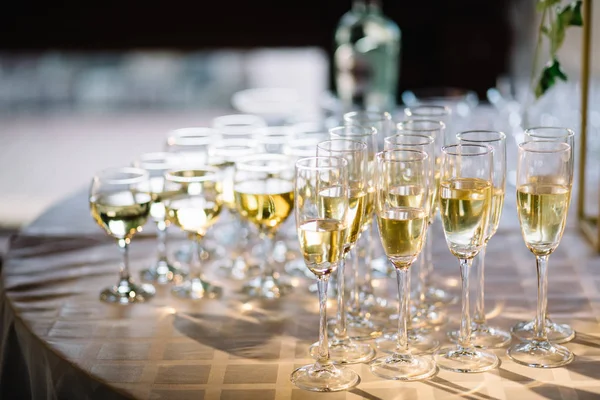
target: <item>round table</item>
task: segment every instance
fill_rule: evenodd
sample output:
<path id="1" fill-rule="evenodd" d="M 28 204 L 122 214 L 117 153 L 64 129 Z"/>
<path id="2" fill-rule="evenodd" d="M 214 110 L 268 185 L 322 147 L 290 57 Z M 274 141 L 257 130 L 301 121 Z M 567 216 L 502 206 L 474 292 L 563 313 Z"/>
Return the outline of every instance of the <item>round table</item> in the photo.
<path id="1" fill-rule="evenodd" d="M 552 370 L 536 370 L 515 364 L 506 357 L 504 349 L 495 350 L 502 360 L 500 369 L 480 374 L 460 374 L 444 371 L 428 381 L 407 383 L 379 379 L 370 373 L 368 365 L 361 364 L 350 366 L 361 375 L 361 384 L 350 392 L 324 394 L 304 392 L 290 385 L 289 375 L 296 367 L 312 361 L 307 354 L 308 346 L 318 338 L 318 300 L 305 289 L 311 280 L 297 280 L 294 293 L 283 299 L 264 302 L 250 301 L 237 291 L 243 282 L 227 280 L 207 268 L 226 290 L 219 300 L 185 301 L 171 296 L 168 286 L 157 287 L 157 296 L 147 303 L 122 306 L 101 303 L 98 298 L 100 289 L 116 282 L 120 258 L 115 243 L 94 224 L 89 214 L 86 192 L 80 192 L 52 207 L 13 239 L 2 270 L 0 373 L 0 398 L 109 399 L 118 398 L 169 399 L 351 399 L 448 398 L 461 396 L 474 399 L 542 398 L 569 398 L 600 395 L 600 300 L 597 294 L 600 287 L 600 258 L 592 252 L 573 228 L 568 229 L 561 245 L 550 260 L 549 312 L 555 320 L 569 322 L 578 332 L 575 340 L 566 345 L 578 355 L 570 366 Z M 506 220 L 490 243 L 487 258 L 487 308 L 492 324 L 507 328 L 519 320 L 531 318 L 534 314 L 536 293 L 534 260 L 523 244 L 511 201 L 507 201 Z M 435 276 L 458 291 L 458 264 L 448 252 L 438 225 L 435 231 Z M 154 256 L 155 236 L 143 233 L 132 239 L 131 258 L 135 276 Z M 459 315 L 455 305 L 450 311 L 452 317 L 449 327 L 456 327 Z M 443 340 L 448 325 L 434 335 Z M 376 290 L 382 291 L 387 281 L 381 280 Z"/>

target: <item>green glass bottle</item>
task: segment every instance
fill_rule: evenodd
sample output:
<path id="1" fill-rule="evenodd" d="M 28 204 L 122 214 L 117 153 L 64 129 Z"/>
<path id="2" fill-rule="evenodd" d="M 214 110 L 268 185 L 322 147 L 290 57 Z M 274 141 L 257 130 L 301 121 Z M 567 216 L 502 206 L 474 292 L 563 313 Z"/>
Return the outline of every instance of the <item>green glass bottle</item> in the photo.
<path id="1" fill-rule="evenodd" d="M 400 67 L 399 62 L 401 33 L 397 24 L 382 13 L 379 1 L 375 0 L 354 0 L 351 9 L 342 16 L 335 33 L 335 48 L 333 59 L 336 89 L 344 111 L 355 109 L 361 109 L 385 111 L 391 111 L 396 104 L 397 87 Z"/>

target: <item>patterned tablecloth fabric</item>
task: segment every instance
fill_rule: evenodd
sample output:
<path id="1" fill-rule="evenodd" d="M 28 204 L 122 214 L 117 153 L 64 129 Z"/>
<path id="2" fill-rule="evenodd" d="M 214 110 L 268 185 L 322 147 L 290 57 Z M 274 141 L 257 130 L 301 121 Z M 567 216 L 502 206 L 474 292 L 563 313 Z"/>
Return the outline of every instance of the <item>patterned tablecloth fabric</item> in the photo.
<path id="1" fill-rule="evenodd" d="M 2 337 L 0 382 L 6 390 L 27 390 L 15 387 L 19 376 L 29 382 L 32 398 L 75 398 L 214 399 L 442 399 L 460 397 L 480 400 L 503 399 L 591 399 L 600 397 L 600 260 L 570 223 L 559 249 L 550 257 L 549 309 L 551 317 L 558 321 L 570 323 L 577 331 L 577 337 L 567 345 L 576 355 L 575 361 L 567 367 L 554 369 L 533 369 L 518 365 L 507 358 L 504 349 L 495 350 L 502 362 L 499 369 L 481 374 L 463 374 L 441 371 L 434 378 L 421 382 L 407 383 L 379 379 L 370 373 L 368 365 L 361 364 L 350 366 L 361 375 L 361 383 L 351 391 L 328 394 L 312 393 L 297 389 L 289 382 L 289 375 L 296 367 L 311 362 L 307 352 L 309 344 L 317 339 L 318 321 L 316 296 L 307 291 L 310 280 L 297 279 L 294 294 L 282 299 L 268 302 L 250 301 L 238 292 L 242 282 L 224 279 L 207 263 L 207 274 L 225 286 L 223 299 L 188 302 L 170 296 L 169 287 L 158 287 L 157 296 L 149 302 L 125 307 L 103 304 L 98 299 L 99 290 L 116 281 L 119 259 L 116 245 L 92 224 L 85 195 L 81 193 L 55 207 L 15 238 L 2 272 Z M 491 324 L 507 328 L 519 320 L 533 318 L 536 301 L 536 275 L 534 259 L 524 245 L 519 230 L 510 188 L 500 230 L 490 243 L 487 256 L 487 311 Z M 459 270 L 456 260 L 449 254 L 439 226 L 435 226 L 435 280 L 459 294 Z M 149 264 L 154 255 L 155 237 L 142 234 L 133 239 L 131 250 L 132 267 L 136 271 Z M 395 296 L 395 279 L 389 278 L 376 281 L 378 294 Z M 449 308 L 452 321 L 434 335 L 445 342 L 445 331 L 458 325 L 459 307 Z"/>

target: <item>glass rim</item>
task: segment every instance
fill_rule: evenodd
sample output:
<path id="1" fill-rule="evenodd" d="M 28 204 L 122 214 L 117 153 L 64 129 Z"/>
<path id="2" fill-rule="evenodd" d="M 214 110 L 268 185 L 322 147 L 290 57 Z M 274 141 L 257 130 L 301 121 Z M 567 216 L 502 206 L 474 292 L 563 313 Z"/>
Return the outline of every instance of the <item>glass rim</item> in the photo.
<path id="1" fill-rule="evenodd" d="M 206 127 L 187 127 L 185 128 L 180 128 L 169 131 L 167 141 L 167 145 L 201 145 L 210 144 L 216 136 L 221 135 L 217 129 Z"/>
<path id="2" fill-rule="evenodd" d="M 411 107 L 406 107 L 404 110 L 404 114 L 408 116 L 414 115 L 417 116 L 426 116 L 430 117 L 435 116 L 449 116 L 453 113 L 450 107 L 444 105 L 432 104 L 419 104 Z M 419 109 L 425 109 L 438 110 L 438 113 L 424 113 L 414 112 Z"/>
<path id="3" fill-rule="evenodd" d="M 147 153 L 143 153 L 136 158 L 133 162 L 135 168 L 139 168 L 152 171 L 169 169 L 173 167 L 176 163 L 175 161 L 177 157 L 171 152 L 149 152 Z"/>
<path id="4" fill-rule="evenodd" d="M 287 169 L 292 169 L 294 164 L 291 160 L 289 156 L 283 154 L 269 153 L 264 152 L 255 154 L 244 156 L 235 161 L 236 169 L 241 169 L 254 172 L 276 172 L 283 171 Z M 274 161 L 280 164 L 276 166 L 272 165 L 255 165 L 251 163 L 259 161 Z"/>
<path id="5" fill-rule="evenodd" d="M 188 183 L 201 182 L 211 180 L 215 180 L 219 179 L 219 170 L 211 166 L 204 165 L 202 166 L 195 166 L 188 168 L 178 168 L 170 170 L 165 173 L 165 181 L 180 183 Z M 210 173 L 200 176 L 180 176 L 174 175 L 178 172 L 187 172 L 192 172 L 190 171 L 196 172 L 200 171 Z"/>
<path id="6" fill-rule="evenodd" d="M 337 138 L 335 139 L 331 139 L 319 142 L 316 148 L 325 151 L 340 153 L 353 153 L 360 150 L 364 151 L 368 151 L 368 147 L 366 143 L 349 139 Z M 322 147 L 323 144 L 328 143 L 333 143 L 335 142 L 341 142 L 352 143 L 352 146 L 356 147 L 352 149 L 329 149 Z"/>
<path id="7" fill-rule="evenodd" d="M 212 143 L 211 150 L 224 150 L 229 147 L 238 148 L 255 148 L 258 146 L 258 142 L 256 140 L 247 138 L 230 138 L 226 139 L 220 139 Z"/>
<path id="8" fill-rule="evenodd" d="M 343 121 L 355 122 L 353 118 L 359 116 L 359 115 L 366 116 L 366 122 L 375 122 L 388 121 L 392 121 L 392 114 L 386 111 L 362 110 L 364 111 L 352 111 L 344 113 L 342 117 Z M 360 126 L 360 124 L 356 124 Z"/>
<path id="9" fill-rule="evenodd" d="M 397 134 L 384 138 L 384 143 L 401 145 L 410 146 L 422 146 L 435 144 L 435 139 L 433 136 L 421 134 L 403 133 L 397 133 Z M 409 137 L 422 138 L 425 140 L 421 143 L 397 143 L 391 142 L 391 139 L 398 137 Z"/>
<path id="10" fill-rule="evenodd" d="M 471 144 L 467 143 L 468 144 L 457 144 L 447 145 L 442 147 L 442 153 L 453 156 L 469 157 L 486 155 L 487 154 L 493 154 L 493 147 L 486 145 L 475 144 Z M 466 154 L 453 151 L 451 149 L 461 148 L 459 147 L 477 148 L 485 150 L 485 151 L 479 153 L 473 154 Z"/>
<path id="11" fill-rule="evenodd" d="M 430 157 L 425 151 L 413 149 L 396 149 L 390 149 L 381 151 L 376 154 L 378 161 L 383 162 L 402 162 L 406 163 L 411 162 L 421 162 L 426 160 Z M 391 159 L 384 157 L 389 154 L 393 154 L 395 153 L 411 153 L 416 156 L 417 154 L 421 157 L 407 160 L 403 160 Z"/>
<path id="12" fill-rule="evenodd" d="M 538 141 L 533 141 L 523 142 L 519 144 L 519 150 L 532 153 L 550 154 L 554 153 L 569 152 L 571 151 L 571 146 L 567 143 L 550 140 L 540 140 Z M 537 146 L 541 144 L 551 144 L 558 147 L 555 149 L 529 149 L 526 147 Z"/>
<path id="13" fill-rule="evenodd" d="M 245 126 L 253 126 L 250 123 L 234 122 L 230 124 L 224 122 L 222 126 L 216 126 L 222 121 L 232 120 L 233 121 L 243 121 L 245 120 L 259 122 L 263 125 L 260 126 L 267 126 L 263 118 L 253 114 L 241 113 L 243 114 L 229 114 L 218 116 L 212 119 L 211 125 L 214 129 L 233 128 Z"/>
<path id="14" fill-rule="evenodd" d="M 524 134 L 527 135 L 543 139 L 569 138 L 573 138 L 575 134 L 574 129 L 563 127 L 539 126 L 537 127 L 532 127 L 524 129 Z M 557 136 L 538 134 L 531 134 L 535 132 L 540 130 L 551 131 L 562 131 L 566 133 L 563 135 Z"/>
<path id="15" fill-rule="evenodd" d="M 368 127 L 361 125 L 353 124 L 349 124 L 351 125 L 346 125 L 338 126 L 331 128 L 328 131 L 330 135 L 334 135 L 340 137 L 374 137 L 378 132 L 375 127 Z M 365 133 L 359 134 L 360 133 L 355 134 L 339 135 L 336 131 L 345 129 L 354 128 L 362 129 Z"/>
<path id="16" fill-rule="evenodd" d="M 310 170 L 329 170 L 342 169 L 347 167 L 348 161 L 341 157 L 338 157 L 310 156 L 312 157 L 304 157 L 299 159 L 295 162 L 295 166 L 297 169 Z M 317 165 L 313 166 L 304 164 L 310 161 L 317 161 L 317 163 L 322 160 L 324 161 L 326 160 L 330 161 L 333 159 L 341 165 L 337 165 L 321 166 Z"/>
<path id="17" fill-rule="evenodd" d="M 443 131 L 442 130 L 446 129 L 446 124 L 442 121 L 431 119 L 410 119 L 404 120 L 396 123 L 396 130 L 419 132 Z M 423 128 L 415 127 L 411 128 L 401 126 L 404 124 L 410 124 L 419 123 L 421 122 L 425 122 L 433 124 L 438 126 L 435 128 Z"/>
<path id="18" fill-rule="evenodd" d="M 471 143 L 489 143 L 500 142 L 506 139 L 506 134 L 501 131 L 490 130 L 478 129 L 473 130 L 463 131 L 457 133 L 456 136 L 459 140 Z M 461 137 L 464 134 L 469 134 L 472 133 L 483 133 L 498 134 L 498 137 L 494 139 L 465 139 Z"/>
<path id="19" fill-rule="evenodd" d="M 101 170 L 94 175 L 94 179 L 104 183 L 111 184 L 132 184 L 141 183 L 145 181 L 149 180 L 149 175 L 148 171 L 142 168 L 134 167 L 112 167 Z M 108 175 L 124 174 L 137 175 L 132 177 L 122 178 L 112 178 Z"/>

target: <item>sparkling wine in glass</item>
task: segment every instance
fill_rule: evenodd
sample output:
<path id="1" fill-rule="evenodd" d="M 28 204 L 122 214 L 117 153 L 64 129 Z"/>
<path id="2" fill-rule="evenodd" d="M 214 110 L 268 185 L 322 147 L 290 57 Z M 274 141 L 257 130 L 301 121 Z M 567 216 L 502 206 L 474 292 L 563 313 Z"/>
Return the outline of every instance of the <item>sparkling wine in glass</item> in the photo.
<path id="1" fill-rule="evenodd" d="M 495 368 L 499 365 L 498 357 L 493 353 L 475 348 L 471 339 L 472 328 L 469 301 L 469 275 L 473 259 L 483 247 L 489 230 L 489 223 L 492 199 L 492 173 L 493 167 L 492 148 L 488 146 L 469 144 L 443 146 L 439 196 L 439 205 L 446 241 L 450 251 L 459 260 L 462 280 L 462 315 L 457 345 L 438 350 L 434 357 L 439 367 L 448 370 L 467 373 L 482 372 Z"/>
<path id="2" fill-rule="evenodd" d="M 410 268 L 422 250 L 428 225 L 430 200 L 428 193 L 431 179 L 428 155 L 422 151 L 406 149 L 381 151 L 377 156 L 376 193 L 376 213 L 380 239 L 387 257 L 396 269 L 399 296 L 397 341 L 395 351 L 390 355 L 376 359 L 370 365 L 371 371 L 377 376 L 388 379 L 411 381 L 424 379 L 433 376 L 438 369 L 430 356 L 421 356 L 412 354 L 409 344 L 408 331 L 410 292 Z M 413 190 L 405 190 L 408 185 Z"/>
<path id="3" fill-rule="evenodd" d="M 327 325 L 327 285 L 331 274 L 335 272 L 342 258 L 347 228 L 348 199 L 345 195 L 339 196 L 336 205 L 338 212 L 334 215 L 327 215 L 323 202 L 322 196 L 330 194 L 331 190 L 347 193 L 348 187 L 346 162 L 343 158 L 327 157 L 312 157 L 300 159 L 296 163 L 295 196 L 294 204 L 298 235 L 301 251 L 307 267 L 317 278 L 319 293 L 320 316 L 319 337 L 315 363 L 298 368 L 292 373 L 290 378 L 293 384 L 302 389 L 313 391 L 328 392 L 345 390 L 356 386 L 360 379 L 357 373 L 346 367 L 334 365 L 329 357 Z"/>
<path id="4" fill-rule="evenodd" d="M 574 168 L 574 151 L 575 147 L 574 140 L 574 131 L 568 128 L 556 127 L 538 127 L 526 129 L 524 133 L 524 142 L 535 141 L 555 141 L 568 144 L 570 146 L 571 158 L 569 162 L 572 171 Z M 560 324 L 553 321 L 546 315 L 545 324 L 546 333 L 550 341 L 554 343 L 567 343 L 575 337 L 575 330 L 567 324 Z M 518 338 L 522 340 L 530 340 L 534 338 L 535 328 L 535 319 L 530 321 L 523 321 L 518 323 L 511 328 L 511 332 Z M 555 183 L 561 184 L 563 183 L 555 179 Z"/>
<path id="5" fill-rule="evenodd" d="M 137 284 L 133 282 L 130 275 L 128 247 L 134 235 L 141 230 L 149 217 L 152 204 L 149 175 L 144 169 L 129 167 L 111 168 L 98 172 L 94 177 L 90 187 L 89 200 L 92 217 L 105 232 L 116 240 L 123 257 L 123 262 L 120 268 L 119 280 L 117 284 L 102 291 L 99 298 L 104 302 L 125 304 L 146 301 L 155 294 L 155 288 L 149 284 Z"/>
<path id="6" fill-rule="evenodd" d="M 571 147 L 567 144 L 555 141 L 533 141 L 520 144 L 517 171 L 517 207 L 521 231 L 526 245 L 536 258 L 538 285 L 537 310 L 534 329 L 534 337 L 530 340 L 513 345 L 508 350 L 508 356 L 514 361 L 531 367 L 544 368 L 558 367 L 568 364 L 574 359 L 574 355 L 565 347 L 549 342 L 545 325 L 547 306 L 547 276 L 548 258 L 558 246 L 562 237 L 566 223 L 571 194 L 573 176 Z"/>
<path id="7" fill-rule="evenodd" d="M 170 222 L 186 233 L 192 243 L 191 256 L 189 263 L 189 276 L 181 283 L 172 288 L 172 293 L 178 297 L 195 300 L 205 298 L 215 298 L 221 296 L 222 288 L 213 284 L 206 279 L 204 275 L 201 243 L 210 228 L 217 221 L 223 207 L 221 177 L 218 169 L 211 167 L 199 167 L 187 167 L 168 171 L 165 176 L 165 189 L 169 194 L 164 201 L 167 218 Z"/>
<path id="8" fill-rule="evenodd" d="M 263 245 L 263 258 L 260 269 L 260 276 L 246 283 L 242 290 L 252 297 L 265 298 L 278 298 L 291 291 L 292 287 L 289 283 L 283 281 L 275 268 L 273 257 L 273 244 L 276 233 L 280 227 L 292 212 L 294 201 L 293 181 L 294 177 L 294 164 L 290 158 L 282 154 L 274 154 L 262 153 L 241 158 L 236 161 L 234 180 L 234 194 L 236 207 L 239 214 L 256 228 Z"/>

